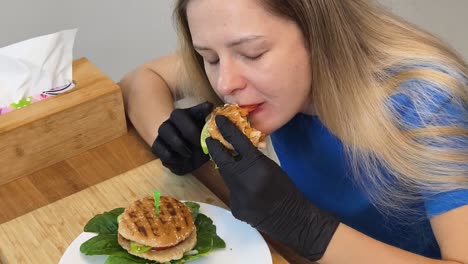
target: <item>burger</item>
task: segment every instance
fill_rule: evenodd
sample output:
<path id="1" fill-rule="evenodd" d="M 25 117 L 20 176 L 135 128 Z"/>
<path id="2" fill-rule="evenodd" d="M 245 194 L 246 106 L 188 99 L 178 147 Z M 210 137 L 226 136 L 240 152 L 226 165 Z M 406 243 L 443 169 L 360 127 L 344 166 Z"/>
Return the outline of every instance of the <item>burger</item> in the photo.
<path id="1" fill-rule="evenodd" d="M 119 216 L 118 223 L 118 243 L 131 254 L 145 259 L 152 260 L 162 263 L 182 258 L 186 252 L 190 251 L 195 247 L 197 240 L 197 233 L 191 211 L 185 204 L 175 198 L 164 196 L 160 196 L 159 209 L 159 214 L 156 214 L 154 199 L 152 196 L 148 196 L 134 202 Z"/>
<path id="2" fill-rule="evenodd" d="M 216 107 L 208 118 L 208 120 L 202 130 L 200 139 L 202 148 L 205 154 L 208 154 L 208 149 L 205 141 L 209 136 L 219 141 L 229 150 L 234 151 L 234 147 L 230 143 L 224 139 L 216 125 L 215 118 L 216 115 L 223 115 L 227 117 L 243 134 L 247 136 L 255 147 L 260 148 L 265 148 L 266 146 L 265 139 L 266 135 L 262 132 L 252 127 L 248 119 L 248 116 L 251 111 L 255 110 L 255 106 L 247 106 L 241 107 L 236 104 L 225 104 L 224 106 Z"/>

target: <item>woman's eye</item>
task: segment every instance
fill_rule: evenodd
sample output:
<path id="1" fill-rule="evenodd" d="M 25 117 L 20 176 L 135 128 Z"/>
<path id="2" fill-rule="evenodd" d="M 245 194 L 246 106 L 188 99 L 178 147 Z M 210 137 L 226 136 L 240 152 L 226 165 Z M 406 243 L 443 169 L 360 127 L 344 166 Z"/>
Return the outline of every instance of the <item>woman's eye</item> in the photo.
<path id="1" fill-rule="evenodd" d="M 260 58 L 261 58 L 264 53 L 260 53 L 260 54 L 253 56 L 245 56 L 247 59 L 252 60 L 256 60 Z"/>
<path id="2" fill-rule="evenodd" d="M 212 61 L 205 59 L 205 60 L 207 63 L 211 65 L 215 65 L 219 63 L 219 58 L 215 60 L 210 60 Z"/>

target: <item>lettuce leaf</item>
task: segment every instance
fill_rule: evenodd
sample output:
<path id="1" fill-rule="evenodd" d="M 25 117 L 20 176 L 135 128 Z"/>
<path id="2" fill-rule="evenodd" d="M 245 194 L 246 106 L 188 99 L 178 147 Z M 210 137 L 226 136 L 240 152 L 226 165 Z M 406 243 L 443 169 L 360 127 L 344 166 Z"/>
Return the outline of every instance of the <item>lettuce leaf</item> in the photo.
<path id="1" fill-rule="evenodd" d="M 118 254 L 124 251 L 127 252 L 117 243 L 117 234 L 100 234 L 92 238 L 83 243 L 80 247 L 80 252 L 81 252 L 87 255 L 111 255 Z"/>
<path id="2" fill-rule="evenodd" d="M 199 211 L 200 205 L 198 203 L 187 201 L 189 202 L 185 202 L 185 204 L 190 210 L 192 214 L 193 218 L 193 219 L 197 219 L 198 213 L 199 215 Z"/>
<path id="3" fill-rule="evenodd" d="M 117 234 L 118 226 L 117 217 L 124 212 L 124 208 L 117 208 L 113 210 L 102 214 L 99 214 L 94 217 L 85 225 L 84 230 L 85 232 L 89 232 L 101 234 Z"/>
<path id="4" fill-rule="evenodd" d="M 117 209 L 97 215 L 90 220 L 85 226 L 84 231 L 98 233 L 98 235 L 84 242 L 80 247 L 80 251 L 86 255 L 110 255 L 104 264 L 140 264 L 142 263 L 155 264 L 159 263 L 134 256 L 130 254 L 118 244 L 117 240 L 118 226 L 117 218 L 124 210 L 122 207 Z M 212 250 L 224 248 L 226 247 L 225 241 L 216 234 L 216 227 L 211 219 L 207 216 L 199 212 L 200 205 L 193 202 L 184 203 L 189 207 L 195 220 L 195 225 L 197 229 L 197 243 L 194 249 L 198 253 L 191 255 L 187 255 L 180 259 L 171 261 L 170 264 L 181 264 L 208 255 Z"/>
<path id="5" fill-rule="evenodd" d="M 151 264 L 156 263 L 156 262 L 143 259 L 140 258 L 136 259 L 131 259 L 124 257 L 112 255 L 107 258 L 105 263 L 103 264 L 144 264 L 148 263 Z"/>

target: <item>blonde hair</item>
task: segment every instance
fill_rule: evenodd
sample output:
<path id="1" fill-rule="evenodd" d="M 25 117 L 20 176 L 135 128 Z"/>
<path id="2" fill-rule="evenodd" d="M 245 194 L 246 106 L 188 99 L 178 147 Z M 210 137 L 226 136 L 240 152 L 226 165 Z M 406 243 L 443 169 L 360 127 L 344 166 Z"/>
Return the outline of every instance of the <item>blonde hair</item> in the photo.
<path id="1" fill-rule="evenodd" d="M 434 36 L 406 22 L 369 0 L 293 0 L 289 1 L 273 0 L 258 0 L 261 5 L 274 15 L 296 22 L 304 36 L 306 46 L 310 52 L 310 58 L 312 79 L 311 100 L 318 116 L 325 126 L 343 142 L 352 167 L 355 180 L 368 194 L 371 200 L 384 212 L 409 212 L 422 193 L 426 196 L 452 190 L 468 188 L 468 147 L 453 146 L 467 139 L 468 127 L 453 123 L 435 124 L 426 120 L 448 120 L 447 113 L 440 108 L 436 111 L 428 105 L 438 104 L 430 93 L 434 92 L 448 94 L 450 104 L 456 105 L 462 109 L 461 117 L 466 123 L 467 117 L 466 105 L 468 101 L 467 80 L 468 72 L 466 63 L 453 51 Z M 186 12 L 188 0 L 178 0 L 175 11 L 182 46 L 181 50 L 192 85 L 206 97 L 213 96 L 211 87 L 204 72 L 202 58 L 193 50 Z M 413 111 L 426 122 L 418 128 L 405 128 L 405 123 L 396 106 L 389 103 L 395 94 L 404 94 L 415 103 Z M 428 87 L 433 87 L 433 91 L 427 92 Z"/>

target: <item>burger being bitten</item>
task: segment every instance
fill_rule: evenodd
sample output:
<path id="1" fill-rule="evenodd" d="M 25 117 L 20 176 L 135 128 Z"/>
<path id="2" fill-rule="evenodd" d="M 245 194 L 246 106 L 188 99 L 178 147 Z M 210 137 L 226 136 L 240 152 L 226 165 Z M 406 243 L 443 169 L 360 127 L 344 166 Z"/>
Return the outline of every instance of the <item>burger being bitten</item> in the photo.
<path id="1" fill-rule="evenodd" d="M 118 243 L 131 254 L 145 259 L 157 261 L 162 263 L 182 258 L 186 252 L 190 251 L 195 247 L 197 240 L 197 231 L 191 211 L 183 202 L 171 197 L 161 196 L 159 204 L 159 216 L 155 211 L 154 197 L 148 196 L 132 203 L 119 218 L 118 231 Z"/>
<path id="2" fill-rule="evenodd" d="M 228 149 L 234 151 L 233 146 L 223 138 L 216 124 L 215 119 L 215 115 L 223 115 L 227 117 L 243 134 L 247 136 L 255 147 L 260 148 L 265 148 L 266 146 L 265 139 L 266 135 L 262 132 L 252 127 L 248 119 L 249 112 L 253 111 L 255 108 L 248 106 L 241 107 L 236 104 L 225 104 L 224 106 L 216 107 L 211 114 L 208 119 L 201 133 L 200 143 L 203 150 L 205 154 L 208 154 L 208 149 L 205 141 L 209 136 L 219 141 Z"/>

